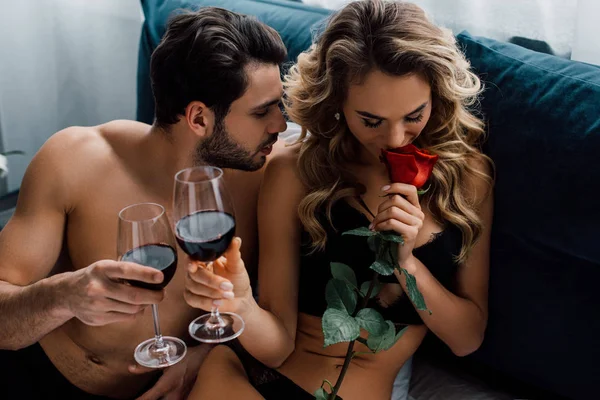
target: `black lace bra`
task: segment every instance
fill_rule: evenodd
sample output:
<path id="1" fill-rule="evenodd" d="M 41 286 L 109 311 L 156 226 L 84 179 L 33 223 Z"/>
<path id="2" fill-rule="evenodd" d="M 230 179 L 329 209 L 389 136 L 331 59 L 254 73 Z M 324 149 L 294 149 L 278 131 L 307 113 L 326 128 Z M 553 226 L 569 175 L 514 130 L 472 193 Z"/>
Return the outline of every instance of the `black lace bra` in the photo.
<path id="1" fill-rule="evenodd" d="M 334 204 L 331 211 L 332 223 L 331 226 L 323 216 L 320 220 L 327 233 L 327 242 L 324 250 L 311 252 L 310 237 L 305 230 L 302 234 L 299 285 L 299 312 L 321 317 L 326 309 L 325 288 L 331 277 L 330 262 L 340 262 L 348 265 L 354 270 L 359 284 L 372 279 L 374 273 L 369 267 L 375 259 L 375 255 L 369 248 L 365 237 L 342 235 L 343 232 L 360 227 L 367 227 L 370 221 L 367 217 L 344 200 L 340 200 Z M 429 242 L 413 250 L 413 255 L 422 262 L 442 285 L 451 290 L 457 266 L 455 258 L 460 252 L 462 244 L 462 232 L 455 225 L 447 224 L 442 232 L 433 235 Z M 404 293 L 388 306 L 384 307 L 376 299 L 372 299 L 368 306 L 377 309 L 384 317 L 398 324 L 423 324 L 422 320 L 407 296 Z M 380 276 L 380 282 L 399 284 L 396 277 L 392 276 Z"/>

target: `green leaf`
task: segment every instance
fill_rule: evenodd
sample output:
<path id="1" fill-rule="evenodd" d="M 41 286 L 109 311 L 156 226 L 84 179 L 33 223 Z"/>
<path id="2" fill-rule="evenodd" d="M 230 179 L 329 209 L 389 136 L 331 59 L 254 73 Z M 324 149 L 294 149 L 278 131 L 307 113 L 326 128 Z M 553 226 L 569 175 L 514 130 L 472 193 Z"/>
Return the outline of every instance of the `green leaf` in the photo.
<path id="1" fill-rule="evenodd" d="M 380 240 L 380 246 L 379 246 L 376 258 L 379 261 L 388 264 L 394 268 L 394 269 L 398 267 L 397 257 L 398 249 L 399 244 L 389 241 Z"/>
<path id="2" fill-rule="evenodd" d="M 357 293 L 345 282 L 338 279 L 331 279 L 326 286 L 326 299 L 328 307 L 352 314 L 356 307 L 358 299 Z"/>
<path id="3" fill-rule="evenodd" d="M 394 330 L 395 336 L 394 336 L 392 341 L 389 345 L 382 348 L 382 350 L 388 350 L 396 344 L 398 340 L 402 337 L 406 330 L 407 330 L 408 326 L 407 326 L 403 328 L 397 333 L 395 333 L 395 327 Z M 391 332 L 385 332 L 388 334 Z M 389 322 L 391 321 L 387 321 L 385 322 Z"/>
<path id="4" fill-rule="evenodd" d="M 406 326 L 400 330 L 396 335 L 394 340 L 394 344 L 395 343 L 402 337 L 406 330 L 407 330 L 408 326 Z"/>
<path id="5" fill-rule="evenodd" d="M 370 266 L 370 270 L 371 269 L 382 275 L 392 275 L 394 271 L 394 266 L 386 261 L 377 260 Z"/>
<path id="6" fill-rule="evenodd" d="M 330 398 L 331 394 L 326 391 L 325 389 L 321 388 L 314 393 L 315 398 L 318 400 L 327 400 Z M 335 400 L 343 400 L 342 398 L 337 395 L 335 396 Z"/>
<path id="7" fill-rule="evenodd" d="M 372 252 L 376 253 L 378 248 L 379 248 L 379 244 L 380 240 L 378 236 L 376 235 L 368 237 L 367 242 L 369 247 Z"/>
<path id="8" fill-rule="evenodd" d="M 329 387 L 331 391 L 332 390 L 333 392 L 334 386 L 329 380 L 325 379 L 324 379 L 321 386 L 322 388 L 326 383 Z"/>
<path id="9" fill-rule="evenodd" d="M 404 240 L 401 235 L 398 234 L 392 231 L 387 231 L 389 232 L 379 232 L 378 235 L 383 240 L 387 242 L 391 242 L 400 244 L 404 244 Z"/>
<path id="10" fill-rule="evenodd" d="M 342 235 L 348 235 L 363 236 L 368 237 L 373 236 L 377 234 L 376 232 L 372 231 L 366 227 L 361 227 L 349 231 L 343 232 Z"/>
<path id="11" fill-rule="evenodd" d="M 388 327 L 384 319 L 379 312 L 374 309 L 370 308 L 365 308 L 360 310 L 357 314 L 355 318 L 358 323 L 359 323 L 360 327 L 368 331 L 370 335 L 382 335 L 386 331 Z"/>
<path id="12" fill-rule="evenodd" d="M 398 262 L 397 258 L 398 254 L 398 248 L 399 244 L 394 242 L 388 241 L 380 240 L 380 246 L 377 255 L 376 260 L 384 263 L 395 269 L 399 268 L 398 267 Z"/>
<path id="13" fill-rule="evenodd" d="M 360 327 L 357 321 L 344 311 L 328 308 L 323 315 L 322 324 L 322 328 L 325 338 L 324 343 L 324 347 L 341 342 L 349 342 L 356 339 L 360 334 Z"/>
<path id="14" fill-rule="evenodd" d="M 383 261 L 390 263 L 392 260 L 390 256 L 390 252 L 389 251 L 391 244 L 390 242 L 387 242 L 378 237 L 376 243 L 378 247 L 377 246 L 376 256 L 376 260 Z"/>
<path id="15" fill-rule="evenodd" d="M 408 291 L 409 297 L 417 309 L 422 311 L 424 310 L 428 310 L 431 315 L 431 311 L 427 309 L 426 304 L 422 295 L 417 286 L 416 278 L 412 275 L 405 269 L 401 268 L 402 273 L 404 273 L 406 278 L 406 284 Z"/>
<path id="16" fill-rule="evenodd" d="M 361 285 L 360 292 L 363 297 L 367 296 L 368 289 L 371 283 L 371 281 L 366 281 Z M 383 285 L 381 283 L 377 282 L 374 287 L 371 293 L 370 298 L 377 296 L 378 295 Z"/>
<path id="17" fill-rule="evenodd" d="M 398 247 L 404 244 L 400 244 L 389 242 L 388 241 L 389 248 L 388 253 L 390 258 L 393 265 L 397 268 L 399 267 L 398 256 Z"/>
<path id="18" fill-rule="evenodd" d="M 324 388 L 320 388 L 315 391 L 314 395 L 317 400 L 328 400 L 329 396 L 329 393 L 326 392 Z"/>
<path id="19" fill-rule="evenodd" d="M 393 323 L 389 320 L 385 322 L 388 328 L 380 335 L 374 335 L 370 334 L 367 340 L 367 344 L 370 349 L 375 352 L 378 352 L 382 350 L 386 350 L 392 347 L 395 341 L 395 327 Z"/>
<path id="20" fill-rule="evenodd" d="M 428 192 L 431 187 L 431 185 L 429 185 L 425 190 L 421 189 L 417 190 L 417 192 L 418 196 L 422 195 Z"/>
<path id="21" fill-rule="evenodd" d="M 357 288 L 357 281 L 356 276 L 352 268 L 345 264 L 336 262 L 332 262 L 330 265 L 332 276 L 337 279 L 344 281 L 351 285 L 353 288 Z"/>

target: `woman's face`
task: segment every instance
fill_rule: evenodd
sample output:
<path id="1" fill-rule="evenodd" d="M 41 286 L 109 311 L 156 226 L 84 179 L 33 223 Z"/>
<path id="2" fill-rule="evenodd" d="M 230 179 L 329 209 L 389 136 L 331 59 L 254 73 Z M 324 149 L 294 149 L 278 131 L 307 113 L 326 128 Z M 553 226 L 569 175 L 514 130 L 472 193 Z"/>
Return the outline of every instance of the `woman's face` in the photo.
<path id="1" fill-rule="evenodd" d="M 361 157 L 367 162 L 378 163 L 382 148 L 387 150 L 403 146 L 414 141 L 420 134 L 430 118 L 432 108 L 431 89 L 427 81 L 418 75 L 414 74 L 399 77 L 388 75 L 378 70 L 373 70 L 367 74 L 366 79 L 360 84 L 351 84 L 342 110 L 351 133 L 363 146 Z"/>

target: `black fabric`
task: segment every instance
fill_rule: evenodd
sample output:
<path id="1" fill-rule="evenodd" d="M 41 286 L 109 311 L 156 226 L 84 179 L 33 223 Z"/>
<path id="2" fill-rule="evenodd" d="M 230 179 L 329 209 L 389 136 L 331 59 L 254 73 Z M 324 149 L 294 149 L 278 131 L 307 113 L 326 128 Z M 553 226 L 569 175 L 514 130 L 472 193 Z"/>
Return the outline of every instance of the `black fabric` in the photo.
<path id="1" fill-rule="evenodd" d="M 48 358 L 40 345 L 38 343 L 17 351 L 0 350 L 0 397 L 4 400 L 55 399 L 100 400 L 109 398 L 90 394 L 83 391 L 72 384 L 59 372 Z"/>
<path id="2" fill-rule="evenodd" d="M 426 338 L 413 357 L 413 365 L 410 388 L 410 396 L 418 400 L 437 400 L 443 392 L 443 400 L 462 400 L 466 399 L 479 400 L 511 400 L 516 399 L 539 400 L 568 400 L 572 397 L 561 396 L 510 376 L 479 362 L 474 361 L 471 357 L 457 357 L 452 354 L 448 347 L 429 331 Z"/>
<path id="3" fill-rule="evenodd" d="M 354 270 L 359 285 L 373 278 L 373 271 L 369 269 L 376 257 L 369 247 L 365 237 L 342 235 L 345 231 L 370 225 L 366 216 L 343 200 L 334 204 L 331 211 L 332 227 L 322 216 L 320 219 L 327 233 L 327 244 L 323 251 L 312 251 L 310 244 L 310 236 L 304 231 L 302 235 L 302 242 L 300 266 L 298 311 L 312 315 L 322 317 L 326 307 L 325 290 L 327 283 L 332 277 L 330 267 L 330 262 L 340 262 L 348 265 Z M 462 232 L 455 226 L 449 224 L 424 245 L 414 249 L 412 254 L 423 263 L 442 285 L 451 290 L 457 266 L 455 258 L 460 252 L 462 244 Z M 407 296 L 403 295 L 389 307 L 384 308 L 375 301 L 371 301 L 368 306 L 376 309 L 386 318 L 397 324 L 424 324 Z M 388 277 L 380 276 L 382 282 L 398 283 L 394 275 Z"/>
<path id="4" fill-rule="evenodd" d="M 28 347 L 16 351 L 0 350 L 0 400 L 35 400 L 39 399 L 50 400 L 108 400 L 112 398 L 90 394 L 75 386 L 62 375 L 51 362 L 40 345 L 36 343 Z M 156 381 L 154 379 L 147 388 L 142 391 L 139 396 L 152 387 Z"/>
<path id="5" fill-rule="evenodd" d="M 285 376 L 277 371 L 266 366 L 249 354 L 237 340 L 226 343 L 236 354 L 240 360 L 248 377 L 250 382 L 257 391 L 267 400 L 277 400 L 285 398 L 287 400 L 314 400 L 314 396 L 309 393 Z"/>

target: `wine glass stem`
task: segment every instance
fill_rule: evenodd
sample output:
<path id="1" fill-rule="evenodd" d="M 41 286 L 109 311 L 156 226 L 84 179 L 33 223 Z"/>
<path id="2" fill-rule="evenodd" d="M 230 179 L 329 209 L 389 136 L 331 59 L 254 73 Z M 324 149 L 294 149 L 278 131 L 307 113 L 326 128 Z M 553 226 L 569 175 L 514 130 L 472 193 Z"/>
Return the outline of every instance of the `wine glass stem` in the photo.
<path id="1" fill-rule="evenodd" d="M 156 304 L 152 304 L 152 309 L 154 326 L 155 336 L 155 344 L 157 348 L 157 349 L 165 347 L 165 346 L 162 335 L 160 329 L 159 320 L 158 309 L 158 305 Z"/>
<path id="2" fill-rule="evenodd" d="M 218 307 L 212 307 L 211 310 L 211 315 L 208 321 L 210 325 L 219 326 L 223 326 L 224 322 L 221 317 L 219 312 Z"/>

